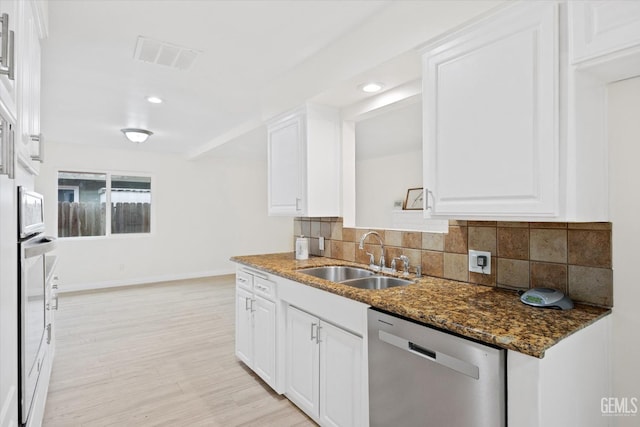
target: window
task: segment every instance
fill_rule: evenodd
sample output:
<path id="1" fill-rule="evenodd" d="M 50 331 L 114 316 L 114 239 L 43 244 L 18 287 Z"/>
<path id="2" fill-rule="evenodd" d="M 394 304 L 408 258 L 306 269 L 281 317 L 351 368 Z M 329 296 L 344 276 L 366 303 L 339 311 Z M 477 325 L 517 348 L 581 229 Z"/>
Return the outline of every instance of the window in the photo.
<path id="1" fill-rule="evenodd" d="M 58 175 L 58 237 L 103 236 L 118 234 L 143 233 L 150 233 L 151 217 L 151 178 L 147 176 L 125 175 L 106 173 L 96 173 L 60 171 Z"/>

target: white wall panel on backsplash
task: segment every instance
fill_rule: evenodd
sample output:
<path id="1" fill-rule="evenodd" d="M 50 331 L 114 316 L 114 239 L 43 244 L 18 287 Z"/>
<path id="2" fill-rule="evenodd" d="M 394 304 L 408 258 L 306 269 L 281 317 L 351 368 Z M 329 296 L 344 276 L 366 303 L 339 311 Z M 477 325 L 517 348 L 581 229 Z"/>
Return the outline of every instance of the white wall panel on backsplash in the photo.
<path id="1" fill-rule="evenodd" d="M 176 155 L 144 152 L 130 149 L 88 149 L 83 146 L 48 142 L 48 158 L 36 180 L 36 190 L 44 194 L 47 226 L 47 233 L 57 236 L 57 171 L 62 170 L 82 171 L 86 170 L 138 172 L 149 173 L 154 179 L 152 199 L 155 224 L 152 235 L 118 236 L 106 238 L 60 239 L 58 249 L 61 290 L 102 287 L 230 273 L 235 271 L 228 257 L 240 254 L 292 251 L 292 219 L 268 217 L 266 207 L 266 139 L 263 127 L 194 161 L 185 160 Z"/>
<path id="2" fill-rule="evenodd" d="M 408 188 L 421 187 L 422 173 L 422 150 L 416 151 L 402 152 L 391 155 L 373 158 L 363 159 L 356 162 L 356 225 L 373 227 L 385 225 L 390 229 L 393 223 L 392 215 L 394 208 L 393 204 L 394 200 L 403 201 Z M 400 166 L 393 169 L 393 173 L 388 172 L 390 165 Z M 384 196 L 394 195 L 398 196 L 393 199 Z"/>

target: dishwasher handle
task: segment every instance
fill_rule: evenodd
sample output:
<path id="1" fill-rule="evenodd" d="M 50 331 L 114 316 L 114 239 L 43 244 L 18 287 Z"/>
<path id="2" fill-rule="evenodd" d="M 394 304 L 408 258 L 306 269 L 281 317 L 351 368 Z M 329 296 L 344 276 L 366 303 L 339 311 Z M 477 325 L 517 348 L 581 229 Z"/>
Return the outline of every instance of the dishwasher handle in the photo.
<path id="1" fill-rule="evenodd" d="M 380 340 L 387 343 L 413 354 L 444 366 L 475 379 L 479 379 L 479 370 L 478 366 L 472 364 L 441 352 L 430 350 L 400 337 L 382 330 L 378 330 L 378 336 Z"/>
<path id="2" fill-rule="evenodd" d="M 408 348 L 414 352 L 416 352 L 426 356 L 434 360 L 435 362 L 436 358 L 436 352 L 430 350 L 420 346 L 412 342 L 408 342 Z"/>

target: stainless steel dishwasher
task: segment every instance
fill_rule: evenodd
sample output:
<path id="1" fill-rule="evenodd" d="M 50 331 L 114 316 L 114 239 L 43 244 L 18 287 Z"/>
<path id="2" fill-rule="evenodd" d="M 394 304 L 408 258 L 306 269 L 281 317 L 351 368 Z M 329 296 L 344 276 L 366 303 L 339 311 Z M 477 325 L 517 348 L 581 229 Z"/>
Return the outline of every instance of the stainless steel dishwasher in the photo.
<path id="1" fill-rule="evenodd" d="M 370 425 L 374 427 L 428 426 L 439 427 L 497 427 L 506 425 L 506 351 L 473 341 L 370 308 L 368 315 L 369 365 Z"/>

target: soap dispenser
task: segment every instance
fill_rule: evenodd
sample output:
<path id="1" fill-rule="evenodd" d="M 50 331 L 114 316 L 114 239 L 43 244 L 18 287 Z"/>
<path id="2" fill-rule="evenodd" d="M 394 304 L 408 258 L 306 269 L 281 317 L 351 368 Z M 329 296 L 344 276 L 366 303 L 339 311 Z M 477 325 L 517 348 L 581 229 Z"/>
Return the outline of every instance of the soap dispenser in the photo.
<path id="1" fill-rule="evenodd" d="M 307 238 L 302 235 L 296 238 L 295 249 L 295 258 L 298 260 L 304 260 L 308 259 L 309 255 L 309 242 Z"/>

